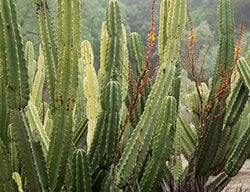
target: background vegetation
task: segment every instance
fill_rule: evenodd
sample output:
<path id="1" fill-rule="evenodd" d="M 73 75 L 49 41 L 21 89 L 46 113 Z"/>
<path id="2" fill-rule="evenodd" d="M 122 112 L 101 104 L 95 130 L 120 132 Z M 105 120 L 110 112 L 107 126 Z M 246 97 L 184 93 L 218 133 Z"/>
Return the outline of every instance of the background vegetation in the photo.
<path id="1" fill-rule="evenodd" d="M 217 11 L 218 0 L 188 0 L 188 9 L 192 17 L 196 35 L 197 47 L 203 49 L 203 51 L 209 48 L 205 62 L 203 81 L 207 81 L 211 76 L 213 65 L 216 53 L 218 38 Z M 97 70 L 99 66 L 99 49 L 100 45 L 99 43 L 101 23 L 102 23 L 104 17 L 107 0 L 83 0 L 81 5 L 82 11 L 82 30 L 81 39 L 90 41 L 92 45 L 95 58 L 94 64 Z M 147 33 L 150 22 L 151 4 L 151 0 L 121 0 L 120 2 L 122 17 L 127 28 L 128 33 L 133 32 L 137 32 L 141 35 L 143 44 L 146 45 Z M 17 4 L 18 17 L 22 28 L 22 32 L 24 37 L 24 41 L 30 40 L 34 43 L 38 54 L 39 40 L 39 32 L 36 20 L 35 5 L 28 0 L 16 0 Z M 246 0 L 235 0 L 235 16 L 236 30 L 239 29 L 239 24 L 242 20 L 244 24 L 244 32 L 242 44 L 243 50 L 243 56 L 250 44 L 250 21 L 246 18 L 250 18 L 250 1 Z M 159 8 L 160 0 L 156 1 L 156 22 L 155 24 L 156 34 L 158 34 L 159 14 Z M 54 5 L 53 0 L 50 0 L 50 5 Z M 154 52 L 153 56 L 157 56 Z"/>

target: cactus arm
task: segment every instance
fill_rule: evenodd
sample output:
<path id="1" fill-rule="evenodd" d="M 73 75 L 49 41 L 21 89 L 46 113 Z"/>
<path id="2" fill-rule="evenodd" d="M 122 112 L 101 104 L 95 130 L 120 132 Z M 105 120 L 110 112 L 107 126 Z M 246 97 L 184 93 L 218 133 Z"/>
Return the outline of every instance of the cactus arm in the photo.
<path id="1" fill-rule="evenodd" d="M 35 0 L 35 1 L 37 5 L 37 17 L 39 25 L 41 42 L 45 58 L 46 77 L 48 88 L 49 104 L 52 114 L 54 114 L 55 106 L 55 81 L 56 83 L 55 76 L 58 63 L 57 49 L 55 33 L 52 29 L 54 28 L 52 24 L 52 17 L 48 8 L 47 1 L 48 0 Z"/>
<path id="2" fill-rule="evenodd" d="M 194 151 L 197 140 L 197 135 L 194 129 L 194 128 L 191 127 L 185 119 L 183 115 L 180 115 L 179 118 L 179 126 L 181 130 L 180 129 L 181 135 L 181 141 L 182 151 L 186 158 L 188 159 L 189 157 L 192 153 Z"/>
<path id="3" fill-rule="evenodd" d="M 34 50 L 33 43 L 29 41 L 27 43 L 26 41 L 25 50 L 25 58 L 28 68 L 29 84 L 30 89 L 31 87 L 31 92 L 32 90 L 32 84 L 34 77 L 36 66 L 34 58 Z"/>
<path id="4" fill-rule="evenodd" d="M 44 158 L 43 153 L 41 149 L 41 145 L 33 139 L 28 126 L 24 120 L 18 110 L 13 110 L 12 112 L 13 129 L 13 133 L 15 138 L 16 146 L 17 150 L 24 169 L 25 176 L 26 176 L 29 183 L 29 186 L 32 191 L 48 191 L 48 181 Z"/>
<path id="5" fill-rule="evenodd" d="M 231 178 L 232 177 L 228 176 L 225 172 L 223 172 L 221 173 L 211 180 L 206 184 L 206 188 L 208 192 L 220 191 L 230 182 Z"/>
<path id="6" fill-rule="evenodd" d="M 22 39 L 20 31 L 20 27 L 17 20 L 17 15 L 14 1 L 11 0 L 9 1 L 10 5 L 10 10 L 12 14 L 12 19 L 15 35 L 15 41 L 12 39 L 15 43 L 16 41 L 16 45 L 18 56 L 18 60 L 19 64 L 18 65 L 19 69 L 18 78 L 19 76 L 20 92 L 20 107 L 23 107 L 27 105 L 29 99 L 29 95 L 30 91 L 29 92 L 28 75 L 28 71 L 25 59 L 24 50 Z"/>
<path id="7" fill-rule="evenodd" d="M 145 94 L 147 87 L 148 89 L 149 84 L 146 84 L 145 91 L 139 95 L 137 101 L 133 101 L 135 92 L 136 91 L 132 88 L 136 89 L 131 85 L 136 85 L 139 80 L 139 78 L 142 78 L 142 67 L 144 60 L 144 49 L 142 44 L 141 37 L 138 33 L 134 32 L 129 35 L 129 37 L 128 41 L 130 56 L 133 63 L 130 67 L 131 72 L 133 72 L 134 73 L 130 75 L 130 94 L 128 94 L 127 103 L 128 108 L 132 107 L 130 106 L 132 102 L 136 102 L 136 105 L 132 114 L 132 118 L 130 118 L 132 126 L 134 127 L 136 126 L 143 111 L 148 94 L 149 93 Z"/>
<path id="8" fill-rule="evenodd" d="M 107 44 L 108 38 L 108 34 L 107 29 L 106 22 L 104 22 L 102 23 L 101 32 L 101 37 L 100 54 L 100 68 L 98 72 L 98 80 L 100 85 L 104 84 L 103 83 L 103 81 L 105 74 L 105 70 L 106 56 Z"/>
<path id="9" fill-rule="evenodd" d="M 102 107 L 102 111 L 99 116 L 97 122 L 96 128 L 95 130 L 93 144 L 90 149 L 89 153 L 89 157 L 92 164 L 92 170 L 94 171 L 99 165 L 103 166 L 112 163 L 114 156 L 114 152 L 117 142 L 119 123 L 119 113 L 121 102 L 121 95 L 120 84 L 116 81 L 110 81 L 106 87 L 106 92 L 104 93 L 105 101 L 103 101 L 104 106 Z"/>
<path id="10" fill-rule="evenodd" d="M 72 174 L 73 178 L 71 182 L 72 182 L 72 191 L 78 192 L 82 192 L 82 191 L 86 192 L 90 192 L 91 190 L 91 178 L 89 164 L 87 156 L 84 150 L 80 149 L 76 149 L 74 152 L 72 162 L 72 166 L 71 164 L 72 170 Z"/>
<path id="11" fill-rule="evenodd" d="M 231 126 L 233 127 L 238 120 L 243 111 L 248 99 L 248 95 L 249 91 L 248 90 L 243 83 L 242 80 L 239 80 L 237 84 L 237 86 L 233 92 L 228 103 L 227 112 L 225 116 L 225 125 L 227 126 Z"/>
<path id="12" fill-rule="evenodd" d="M 170 170 L 172 174 L 173 178 L 175 182 L 179 182 L 183 173 L 182 163 L 181 156 L 182 153 L 181 150 L 182 145 L 181 147 L 182 142 L 181 137 L 181 127 L 177 127 L 176 130 L 176 134 L 174 138 L 173 155 L 174 161 L 169 163 L 171 168 Z"/>
<path id="13" fill-rule="evenodd" d="M 250 62 L 248 62 L 243 58 L 242 57 L 239 61 L 237 67 L 238 65 L 238 70 L 242 78 L 245 85 L 248 89 L 249 91 L 250 89 L 250 75 L 249 77 L 250 71 L 250 64 L 249 64 Z"/>
<path id="14" fill-rule="evenodd" d="M 164 54 L 164 49 L 166 45 L 167 40 L 167 36 L 166 29 L 167 31 L 168 14 L 167 10 L 170 8 L 168 8 L 169 4 L 169 1 L 165 0 L 163 0 L 161 1 L 160 10 L 160 17 L 159 34 L 158 45 L 158 49 L 160 61 L 161 64 L 163 62 Z"/>
<path id="15" fill-rule="evenodd" d="M 72 131 L 73 124 L 72 122 L 73 116 L 72 118 L 77 93 L 78 73 L 78 57 L 79 35 L 81 34 L 76 34 L 80 27 L 80 16 L 79 12 L 80 6 L 80 2 L 77 0 L 72 1 L 68 0 L 66 1 L 62 1 L 60 5 L 62 13 L 61 14 L 62 20 L 63 20 L 61 29 L 62 31 L 62 39 L 61 46 L 59 52 L 59 61 L 57 71 L 57 77 L 55 95 L 56 95 L 55 102 L 55 113 L 51 140 L 48 157 L 48 165 L 50 184 L 51 190 L 59 191 L 64 183 L 65 179 L 65 175 L 71 143 Z M 79 14 L 73 14 L 73 11 Z"/>
<path id="16" fill-rule="evenodd" d="M 247 118 L 248 118 L 248 122 L 246 127 L 244 131 L 242 132 L 238 141 L 234 148 L 234 149 L 226 163 L 225 168 L 225 172 L 231 177 L 235 176 L 238 172 L 247 158 L 250 152 L 250 113 Z"/>
<path id="17" fill-rule="evenodd" d="M 140 171 L 148 150 L 150 144 L 152 139 L 153 132 L 152 128 L 156 119 L 157 121 L 158 107 L 162 105 L 162 100 L 170 90 L 170 82 L 172 82 L 174 74 L 174 65 L 177 61 L 179 46 L 179 39 L 184 29 L 186 14 L 186 1 L 172 1 L 173 5 L 169 11 L 171 18 L 171 22 L 169 22 L 169 28 L 172 29 L 168 32 L 170 37 L 170 38 L 166 46 L 166 52 L 164 57 L 164 61 L 161 65 L 154 84 L 151 91 L 146 104 L 145 109 L 137 126 L 134 130 L 130 138 L 118 163 L 116 171 L 116 185 L 122 187 L 128 184 L 131 177 L 136 176 Z M 172 31 L 171 30 L 176 31 L 176 35 L 172 35 Z M 182 19 L 178 18 L 182 16 Z"/>
<path id="18" fill-rule="evenodd" d="M 87 118 L 86 115 L 86 104 L 87 100 L 85 96 L 84 89 L 84 63 L 82 58 L 81 57 L 78 61 L 79 74 L 78 75 L 78 83 L 77 94 L 75 107 L 74 112 L 74 125 L 73 129 L 74 133 L 78 131 L 77 128 L 79 126 L 77 126 L 82 120 Z"/>
<path id="19" fill-rule="evenodd" d="M 0 189 L 2 191 L 6 191 L 13 192 L 15 191 L 14 188 L 13 182 L 11 178 L 12 171 L 11 168 L 10 161 L 10 157 L 7 150 L 5 145 L 0 138 L 0 157 L 1 155 L 0 162 L 1 166 L 0 167 L 0 173 L 1 171 L 0 180 L 0 184 L 1 182 Z"/>
<path id="20" fill-rule="evenodd" d="M 237 128 L 233 127 L 238 120 L 243 111 L 247 101 L 248 97 L 248 91 L 241 80 L 239 80 L 236 87 L 233 92 L 229 99 L 227 106 L 227 111 L 224 120 L 224 126 L 219 144 L 219 146 L 212 166 L 217 172 L 223 167 L 220 163 L 225 162 L 225 159 L 227 152 L 228 154 L 229 146 L 233 146 L 232 141 L 230 143 L 230 137 L 232 137 L 233 131 Z M 221 167 L 215 167 L 219 165 Z"/>
<path id="21" fill-rule="evenodd" d="M 137 161 L 137 166 L 141 167 L 142 162 L 145 157 L 146 153 L 151 142 L 151 139 L 153 134 L 153 130 L 149 130 L 149 128 L 152 128 L 154 122 L 157 117 L 158 111 L 155 106 L 160 106 L 164 95 L 169 91 L 170 85 L 165 83 L 162 87 L 159 82 L 171 82 L 173 75 L 173 68 L 170 64 L 166 66 L 162 65 L 162 66 L 167 67 L 158 72 L 158 78 L 150 94 L 143 114 L 135 130 L 134 130 L 118 164 L 116 172 L 117 176 L 117 184 L 122 186 L 126 185 L 136 165 L 137 157 L 141 156 L 139 164 Z M 172 61 L 173 57 L 169 60 Z M 178 48 L 176 47 L 170 47 L 173 48 Z M 167 49 L 170 50 L 172 49 Z"/>
<path id="22" fill-rule="evenodd" d="M 8 127 L 8 115 L 7 96 L 6 90 L 7 80 L 7 63 L 5 54 L 4 41 L 4 36 L 2 35 L 0 37 L 0 137 L 5 145 L 7 145 L 8 135 L 7 137 Z M 0 14 L 0 33 L 3 34 L 4 33 L 3 28 L 3 21 L 1 13 Z"/>
<path id="23" fill-rule="evenodd" d="M 121 51 L 121 46 L 122 38 L 121 40 L 122 30 L 122 25 L 120 11 L 117 1 L 113 0 L 111 0 L 107 9 L 106 16 L 107 33 L 108 37 L 105 61 L 105 66 L 104 64 L 105 72 L 105 77 L 102 84 L 99 86 L 101 87 L 101 93 L 105 92 L 102 89 L 106 88 L 102 85 L 106 85 L 110 80 L 111 79 L 115 81 L 118 81 L 121 85 L 121 64 L 120 62 L 122 61 L 121 56 L 122 58 Z"/>
<path id="24" fill-rule="evenodd" d="M 84 75 L 85 73 L 84 82 L 84 91 L 87 101 L 86 106 L 86 110 L 88 121 L 87 145 L 89 151 L 89 149 L 93 140 L 94 132 L 96 125 L 98 114 L 99 114 L 101 110 L 100 99 L 99 87 L 97 78 L 95 70 L 93 64 L 94 64 L 94 60 L 93 53 L 90 43 L 87 41 L 83 41 L 81 45 L 82 49 L 82 56 L 84 64 Z"/>
<path id="25" fill-rule="evenodd" d="M 41 48 L 41 46 L 39 51 L 40 53 L 38 58 L 37 71 L 34 77 L 34 81 L 32 87 L 31 95 L 37 108 L 39 108 L 41 106 L 42 102 L 42 95 L 44 86 L 45 78 L 45 72 L 44 57 L 43 52 Z"/>
<path id="26" fill-rule="evenodd" d="M 44 155 L 45 155 L 46 158 L 48 153 L 50 140 L 45 129 L 44 128 L 40 119 L 37 108 L 35 105 L 34 100 L 33 102 L 33 97 L 31 97 L 28 104 L 27 109 L 27 113 L 26 111 L 27 118 L 29 122 L 29 125 L 31 130 L 31 134 L 36 136 L 39 141 L 40 141 Z"/>
<path id="27" fill-rule="evenodd" d="M 135 67 L 136 68 L 132 70 L 134 70 L 137 77 L 140 77 L 141 75 L 141 71 L 143 62 L 144 54 L 144 50 L 142 44 L 141 38 L 139 34 L 135 32 L 133 34 L 132 32 L 129 36 L 128 42 L 130 54 Z M 134 78 L 136 78 L 135 76 Z"/>
<path id="28" fill-rule="evenodd" d="M 215 90 L 218 89 L 222 80 L 221 77 L 224 73 L 228 73 L 229 75 L 232 65 L 233 67 L 234 61 L 234 24 L 233 5 L 233 1 L 231 0 L 220 0 L 220 6 L 218 10 L 218 14 L 220 19 L 220 44 L 217 59 L 216 65 L 215 65 L 213 74 L 212 87 L 209 98 L 209 102 L 211 101 Z"/>
<path id="29" fill-rule="evenodd" d="M 128 56 L 127 39 L 127 35 L 125 26 L 122 23 L 122 27 L 121 44 L 121 55 L 122 59 L 121 68 L 122 75 L 121 84 L 121 97 L 122 103 L 124 103 L 127 95 L 128 93 L 128 78 L 127 80 L 128 72 L 128 63 L 129 65 Z"/>
<path id="30" fill-rule="evenodd" d="M 196 171 L 197 175 L 208 176 L 210 167 L 216 155 L 218 148 L 218 143 L 221 138 L 223 126 L 223 119 L 225 115 L 226 102 L 230 89 L 229 83 L 224 89 L 220 90 L 223 83 L 230 81 L 230 77 L 232 68 L 234 63 L 234 29 L 233 8 L 233 4 L 232 0 L 221 0 L 219 10 L 218 12 L 220 17 L 220 44 L 218 56 L 213 77 L 213 82 L 208 101 L 208 104 L 211 104 L 211 110 L 209 113 L 207 118 L 201 123 L 206 126 L 201 128 L 202 135 L 199 142 L 199 146 L 197 152 L 196 165 Z M 215 94 L 218 90 L 223 92 L 215 99 Z M 205 155 L 209 153 L 209 156 Z"/>
<path id="31" fill-rule="evenodd" d="M 176 64 L 175 72 L 175 76 L 173 82 L 173 89 L 171 95 L 174 96 L 177 102 L 177 108 L 178 110 L 180 94 L 181 80 L 181 65 L 178 61 Z"/>
<path id="32" fill-rule="evenodd" d="M 152 147 L 152 156 L 148 162 L 146 168 L 145 166 L 145 171 L 142 177 L 141 184 L 140 184 L 142 192 L 151 191 L 155 191 L 156 184 L 160 180 L 163 175 L 161 170 L 165 163 L 166 159 L 168 159 L 171 153 L 174 139 L 175 135 L 176 104 L 176 100 L 172 97 L 165 97 L 164 100 L 160 110 L 160 118 L 158 119 L 156 131 L 153 142 Z"/>
<path id="33" fill-rule="evenodd" d="M 5 89 L 5 83 L 2 77 L 0 77 L 0 139 L 6 144 L 7 144 L 8 136 L 8 121 L 9 115 L 6 101 L 7 101 Z"/>
<path id="34" fill-rule="evenodd" d="M 89 151 L 89 156 L 92 168 L 91 167 L 91 171 L 95 171 L 97 167 L 108 166 L 113 162 L 114 158 L 114 153 L 117 142 L 118 136 L 121 102 L 121 96 L 122 74 L 122 68 L 121 64 L 123 57 L 121 52 L 122 40 L 122 25 L 119 7 L 117 2 L 114 0 L 110 0 L 107 8 L 106 15 L 107 35 L 108 35 L 106 51 L 105 62 L 103 68 L 106 73 L 101 72 L 101 80 L 100 84 L 101 92 L 101 103 L 102 111 L 97 119 L 97 123 L 94 135 L 93 143 Z"/>
<path id="35" fill-rule="evenodd" d="M 29 98 L 28 72 L 27 71 L 23 48 L 22 44 L 22 40 L 20 34 L 16 16 L 15 6 L 13 1 L 8 1 L 2 0 L 0 6 L 2 18 L 3 33 L 4 39 L 5 50 L 6 57 L 7 87 L 8 103 L 10 108 L 22 108 L 26 106 Z"/>

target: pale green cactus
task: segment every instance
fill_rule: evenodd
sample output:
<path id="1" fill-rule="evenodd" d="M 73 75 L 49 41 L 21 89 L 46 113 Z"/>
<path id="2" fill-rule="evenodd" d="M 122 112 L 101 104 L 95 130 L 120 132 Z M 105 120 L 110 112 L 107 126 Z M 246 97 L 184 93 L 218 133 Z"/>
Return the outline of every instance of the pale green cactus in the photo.
<path id="1" fill-rule="evenodd" d="M 93 65 L 94 63 L 94 58 L 92 49 L 90 43 L 87 41 L 83 41 L 81 44 L 81 54 L 82 60 L 84 67 L 84 91 L 87 101 L 86 106 L 86 110 L 88 121 L 88 122 L 87 145 L 88 151 L 92 143 L 96 126 L 98 116 L 101 111 L 100 97 L 100 93 L 98 81 L 96 73 Z"/>

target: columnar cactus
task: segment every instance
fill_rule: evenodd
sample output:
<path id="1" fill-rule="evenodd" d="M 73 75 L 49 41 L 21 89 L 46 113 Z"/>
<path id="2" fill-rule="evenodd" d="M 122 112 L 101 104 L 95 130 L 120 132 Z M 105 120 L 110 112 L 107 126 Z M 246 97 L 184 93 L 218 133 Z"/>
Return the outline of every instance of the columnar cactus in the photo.
<path id="1" fill-rule="evenodd" d="M 60 33 L 62 37 L 58 55 L 60 59 L 58 63 L 56 76 L 55 93 L 55 110 L 51 140 L 48 157 L 48 168 L 49 172 L 50 186 L 52 190 L 59 191 L 61 187 L 64 183 L 65 173 L 67 167 L 68 157 L 71 148 L 72 130 L 73 120 L 72 116 L 76 98 L 77 92 L 78 74 L 79 42 L 80 36 L 80 22 L 79 24 L 80 16 L 80 4 L 79 0 L 69 1 L 63 1 L 58 5 L 61 11 L 59 14 L 62 21 L 61 29 Z"/>
<path id="2" fill-rule="evenodd" d="M 109 0 L 105 21 L 102 26 L 101 36 L 100 69 L 97 77 L 93 64 L 93 55 L 90 43 L 84 40 L 80 46 L 80 0 L 57 0 L 57 27 L 53 27 L 51 14 L 47 0 L 35 0 L 41 38 L 41 48 L 36 71 L 34 62 L 32 43 L 28 42 L 24 53 L 16 16 L 14 0 L 0 0 L 0 38 L 0 157 L 0 184 L 0 191 L 21 191 L 20 177 L 12 179 L 12 173 L 21 170 L 20 176 L 30 191 L 117 191 L 157 191 L 162 180 L 166 179 L 165 185 L 169 185 L 169 189 L 179 191 L 198 191 L 220 191 L 239 170 L 250 152 L 250 133 L 249 114 L 245 111 L 243 121 L 241 115 L 247 102 L 250 86 L 250 55 L 237 61 L 234 56 L 232 0 L 220 0 L 220 46 L 211 89 L 207 100 L 208 90 L 202 83 L 196 89 L 203 89 L 203 94 L 195 93 L 188 96 L 189 106 L 195 114 L 196 123 L 190 124 L 183 114 L 179 114 L 180 76 L 180 61 L 179 57 L 180 41 L 186 23 L 186 0 L 162 0 L 158 48 L 159 66 L 155 80 L 146 91 L 147 95 L 140 95 L 132 124 L 123 121 L 127 111 L 125 102 L 131 99 L 128 87 L 129 74 L 134 77 L 133 81 L 143 76 L 142 67 L 145 61 L 143 47 L 138 34 L 132 33 L 128 40 L 131 58 L 136 65 L 134 70 L 128 71 L 128 56 L 126 30 L 121 18 L 117 0 Z M 236 65 L 241 76 L 236 83 L 237 87 L 229 80 Z M 180 157 L 182 153 L 188 161 L 188 166 L 183 170 Z M 48 100 L 43 98 L 44 80 L 47 84 L 44 90 L 48 92 Z M 211 174 L 216 176 L 210 180 Z"/>
<path id="3" fill-rule="evenodd" d="M 149 96 L 143 113 L 137 126 L 134 130 L 128 143 L 118 163 L 116 171 L 116 185 L 122 187 L 127 185 L 133 177 L 137 176 L 141 170 L 143 164 L 148 150 L 152 140 L 155 127 L 154 123 L 158 116 L 158 107 L 162 105 L 163 99 L 170 90 L 171 84 L 168 82 L 172 82 L 174 75 L 174 68 L 177 61 L 179 48 L 179 41 L 181 36 L 184 29 L 186 14 L 186 0 L 181 0 L 179 1 L 171 1 L 172 5 L 170 7 L 169 14 L 169 18 L 172 18 L 168 25 L 167 35 L 169 38 L 166 44 L 165 51 L 164 60 L 159 69 L 156 79 Z"/>
<path id="4" fill-rule="evenodd" d="M 97 77 L 93 64 L 94 64 L 94 60 L 93 53 L 90 43 L 86 41 L 83 41 L 81 45 L 82 59 L 83 60 L 79 62 L 83 62 L 84 68 L 84 89 L 85 95 L 87 99 L 86 107 L 86 111 L 88 119 L 87 143 L 88 151 L 90 147 L 93 140 L 95 128 L 96 128 L 97 118 L 101 110 L 100 99 L 99 86 Z"/>
<path id="5" fill-rule="evenodd" d="M 71 190 L 75 192 L 82 192 L 82 191 L 86 192 L 90 192 L 91 190 L 91 178 L 89 164 L 87 156 L 85 151 L 81 149 L 76 149 L 74 152 L 72 162 L 72 166 L 71 171 L 72 169 L 72 174 L 73 178 L 71 182 L 72 182 L 72 186 Z"/>

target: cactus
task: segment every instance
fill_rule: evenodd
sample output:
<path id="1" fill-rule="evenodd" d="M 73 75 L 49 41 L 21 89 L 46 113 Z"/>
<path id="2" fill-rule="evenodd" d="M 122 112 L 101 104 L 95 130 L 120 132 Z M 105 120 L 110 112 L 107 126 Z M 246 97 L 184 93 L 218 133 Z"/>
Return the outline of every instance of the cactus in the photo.
<path id="1" fill-rule="evenodd" d="M 213 160 L 218 149 L 218 143 L 221 137 L 223 125 L 223 120 L 225 113 L 224 109 L 226 105 L 225 101 L 228 95 L 230 87 L 230 84 L 225 84 L 230 80 L 231 68 L 234 63 L 234 41 L 233 37 L 234 29 L 234 23 L 232 11 L 233 9 L 233 4 L 231 0 L 221 0 L 220 5 L 219 11 L 220 21 L 220 45 L 219 49 L 217 62 L 214 73 L 212 87 L 208 101 L 208 105 L 211 107 L 211 111 L 209 110 L 208 118 L 202 122 L 205 126 L 202 129 L 202 136 L 199 142 L 199 147 L 197 151 L 197 155 L 196 162 L 197 165 L 196 170 L 197 173 L 205 176 L 209 174 L 210 165 Z M 205 156 L 210 153 L 209 157 Z"/>
<path id="2" fill-rule="evenodd" d="M 164 50 L 166 45 L 167 39 L 168 37 L 166 32 L 167 28 L 168 18 L 168 14 L 167 10 L 169 10 L 170 3 L 168 2 L 170 1 L 161 1 L 160 10 L 160 25 L 159 32 L 158 49 L 160 59 L 160 63 L 162 63 L 164 59 Z"/>
<path id="3" fill-rule="evenodd" d="M 171 82 L 173 78 L 174 74 L 174 65 L 171 63 L 176 63 L 178 55 L 179 43 L 178 41 L 184 29 L 185 19 L 186 1 L 174 1 L 170 9 L 169 13 L 169 17 L 173 19 L 169 23 L 169 24 L 167 33 L 169 37 L 166 47 L 166 52 L 164 56 L 164 62 L 162 63 L 156 78 L 155 84 L 153 86 L 147 101 L 144 112 L 141 117 L 139 122 L 137 126 L 134 130 L 128 143 L 118 163 L 116 171 L 116 184 L 121 187 L 122 187 L 128 184 L 130 179 L 135 176 L 139 173 L 146 156 L 147 151 L 151 143 L 154 130 L 149 130 L 152 129 L 154 122 L 157 118 L 158 111 L 157 107 L 162 105 L 162 101 L 166 93 L 170 92 L 170 86 L 169 82 Z"/>
<path id="4" fill-rule="evenodd" d="M 146 90 L 149 86 L 149 84 L 146 84 L 142 93 L 138 93 L 138 85 L 139 81 L 142 81 L 143 76 L 142 72 L 143 68 L 144 56 L 144 47 L 143 49 L 141 38 L 139 34 L 134 32 L 129 35 L 128 43 L 129 47 L 129 49 L 133 64 L 132 63 L 130 69 L 131 67 L 129 78 L 129 87 L 130 91 L 128 95 L 127 102 L 128 109 L 132 111 L 129 112 L 132 113 L 130 119 L 131 125 L 135 128 L 139 121 L 141 115 L 142 115 L 148 95 L 147 90 Z M 136 98 L 136 94 L 138 94 L 138 98 Z M 135 105 L 133 110 L 133 105 Z"/>
<path id="5" fill-rule="evenodd" d="M 142 192 L 151 191 L 155 191 L 157 187 L 157 182 L 162 176 L 164 172 L 161 170 L 165 163 L 166 159 L 168 159 L 170 155 L 172 150 L 171 146 L 173 146 L 173 140 L 175 132 L 176 110 L 176 100 L 172 97 L 168 97 L 164 98 L 163 104 L 160 110 L 160 117 L 157 123 L 156 131 L 153 142 L 152 147 L 152 157 L 148 160 L 147 165 L 145 168 L 145 171 L 142 177 L 140 187 L 141 185 L 141 190 Z"/>
<path id="6" fill-rule="evenodd" d="M 55 74 L 57 70 L 58 62 L 58 58 L 57 49 L 58 49 L 56 37 L 55 33 L 53 30 L 54 28 L 52 20 L 53 18 L 51 14 L 49 9 L 47 0 L 34 0 L 37 6 L 37 16 L 40 32 L 41 43 L 45 57 L 46 75 L 47 82 L 48 86 L 48 93 L 50 106 L 50 110 L 54 113 L 55 107 L 55 78 Z M 58 17 L 59 22 L 62 19 Z M 58 5 L 58 9 L 62 8 Z M 58 31 L 61 33 L 62 30 Z"/>
<path id="7" fill-rule="evenodd" d="M 12 179 L 11 178 L 11 171 L 12 173 L 10 162 L 10 157 L 7 150 L 5 145 L 0 138 L 0 153 L 1 157 L 0 162 L 2 166 L 0 168 L 1 173 L 0 180 L 1 185 L 0 186 L 0 190 L 3 191 L 14 191 L 14 184 Z"/>
<path id="8" fill-rule="evenodd" d="M 6 63 L 7 83 L 8 86 L 7 91 L 8 104 L 10 108 L 15 109 L 24 108 L 27 104 L 29 97 L 28 74 L 25 61 L 23 47 L 18 25 L 17 22 L 16 12 L 14 8 L 14 1 L 1 1 L 1 7 L 2 27 L 1 31 L 4 36 L 2 44 L 5 45 L 5 61 Z M 6 24 L 9 23 L 9 25 Z"/>
<path id="9" fill-rule="evenodd" d="M 40 52 L 37 64 L 37 71 L 34 77 L 31 93 L 31 97 L 33 98 L 35 104 L 38 109 L 41 107 L 42 103 L 42 98 L 44 86 L 45 78 L 45 70 L 44 59 L 44 55 L 41 47 L 40 46 L 39 51 Z"/>
<path id="10" fill-rule="evenodd" d="M 99 167 L 104 167 L 108 166 L 113 163 L 115 148 L 117 143 L 119 126 L 119 113 L 121 106 L 121 92 L 122 76 L 121 78 L 122 70 L 122 64 L 119 63 L 122 59 L 123 55 L 121 54 L 122 30 L 122 25 L 121 21 L 119 8 L 117 2 L 112 0 L 110 1 L 107 9 L 106 18 L 107 32 L 108 36 L 106 53 L 104 67 L 100 69 L 105 71 L 105 73 L 101 72 L 104 76 L 100 78 L 103 80 L 100 82 L 101 98 L 101 106 L 102 110 L 97 120 L 97 124 L 95 130 L 93 142 L 90 149 L 89 154 L 91 165 L 91 170 L 94 171 Z"/>
<path id="11" fill-rule="evenodd" d="M 98 114 L 100 113 L 101 109 L 100 102 L 100 98 L 99 87 L 97 78 L 95 70 L 93 64 L 94 63 L 93 52 L 90 43 L 86 41 L 83 41 L 81 45 L 82 51 L 81 49 L 82 55 L 82 57 L 84 65 L 84 75 L 85 73 L 84 82 L 84 90 L 86 98 L 87 98 L 86 109 L 87 116 L 89 121 L 88 122 L 87 144 L 88 149 L 88 151 L 90 147 L 93 140 L 94 133 L 96 125 Z"/>
<path id="12" fill-rule="evenodd" d="M 72 130 L 72 116 L 76 98 L 78 78 L 78 50 L 80 34 L 78 33 L 79 31 L 80 25 L 78 21 L 80 20 L 80 2 L 77 0 L 70 1 L 62 2 L 57 6 L 61 6 L 61 15 L 62 23 L 61 30 L 62 40 L 59 52 L 59 59 L 58 66 L 56 76 L 55 103 L 55 111 L 52 134 L 48 156 L 48 168 L 49 172 L 50 186 L 52 190 L 59 191 L 64 183 L 65 173 L 67 165 L 68 159 L 68 154 L 70 151 L 71 146 Z"/>
<path id="13" fill-rule="evenodd" d="M 34 50 L 33 43 L 29 41 L 27 43 L 26 41 L 25 52 L 25 58 L 28 68 L 29 83 L 29 87 L 32 87 L 32 83 L 34 78 L 34 75 L 36 68 L 34 57 Z"/>
<path id="14" fill-rule="evenodd" d="M 80 0 L 57 0 L 57 22 L 58 26 L 54 26 L 47 0 L 36 0 L 41 39 L 41 49 L 35 74 L 32 43 L 28 42 L 24 51 L 16 17 L 15 6 L 13 0 L 0 0 L 0 39 L 0 150 L 1 160 L 0 191 L 21 191 L 26 187 L 31 191 L 158 191 L 161 182 L 171 190 L 182 191 L 196 191 L 200 190 L 221 191 L 239 170 L 250 152 L 250 114 L 246 108 L 250 86 L 249 74 L 250 74 L 249 56 L 238 61 L 237 66 L 240 76 L 234 84 L 230 80 L 237 61 L 234 57 L 233 29 L 233 11 L 232 0 L 220 0 L 220 45 L 212 83 L 210 90 L 202 83 L 195 88 L 203 91 L 187 95 L 188 110 L 196 120 L 190 122 L 181 114 L 179 98 L 180 94 L 180 75 L 181 71 L 179 55 L 180 43 L 186 20 L 186 0 L 162 0 L 161 5 L 159 39 L 159 69 L 152 84 L 145 87 L 144 93 L 139 95 L 131 123 L 124 118 L 127 112 L 129 117 L 131 111 L 126 109 L 125 101 L 130 101 L 134 92 L 130 92 L 128 85 L 143 77 L 144 52 L 139 34 L 131 33 L 127 41 L 126 30 L 121 18 L 117 0 L 109 0 L 105 21 L 101 28 L 100 69 L 97 76 L 93 66 L 93 55 L 90 43 L 84 40 L 80 46 Z M 127 43 L 135 68 L 129 71 Z M 48 100 L 43 98 L 44 80 L 47 84 Z M 184 155 L 189 164 L 183 169 L 180 154 Z M 23 169 L 18 177 L 11 178 L 12 173 Z M 26 182 L 20 183 L 20 178 Z M 216 176 L 210 180 L 211 175 Z"/>
<path id="15" fill-rule="evenodd" d="M 74 152 L 73 158 L 72 161 L 72 176 L 73 174 L 72 186 L 71 190 L 75 192 L 79 192 L 83 191 L 86 192 L 90 192 L 91 190 L 91 178 L 88 160 L 87 156 L 84 150 L 80 149 L 76 149 Z"/>
<path id="16" fill-rule="evenodd" d="M 0 137 L 4 144 L 7 145 L 8 135 L 8 112 L 7 99 L 7 95 L 5 89 L 5 88 L 7 84 L 7 73 L 6 68 L 7 70 L 6 64 L 7 66 L 6 57 L 4 53 L 5 52 L 4 41 L 3 35 L 0 38 L 0 80 Z M 3 34 L 3 20 L 1 13 L 0 15 L 0 26 L 1 34 Z"/>

